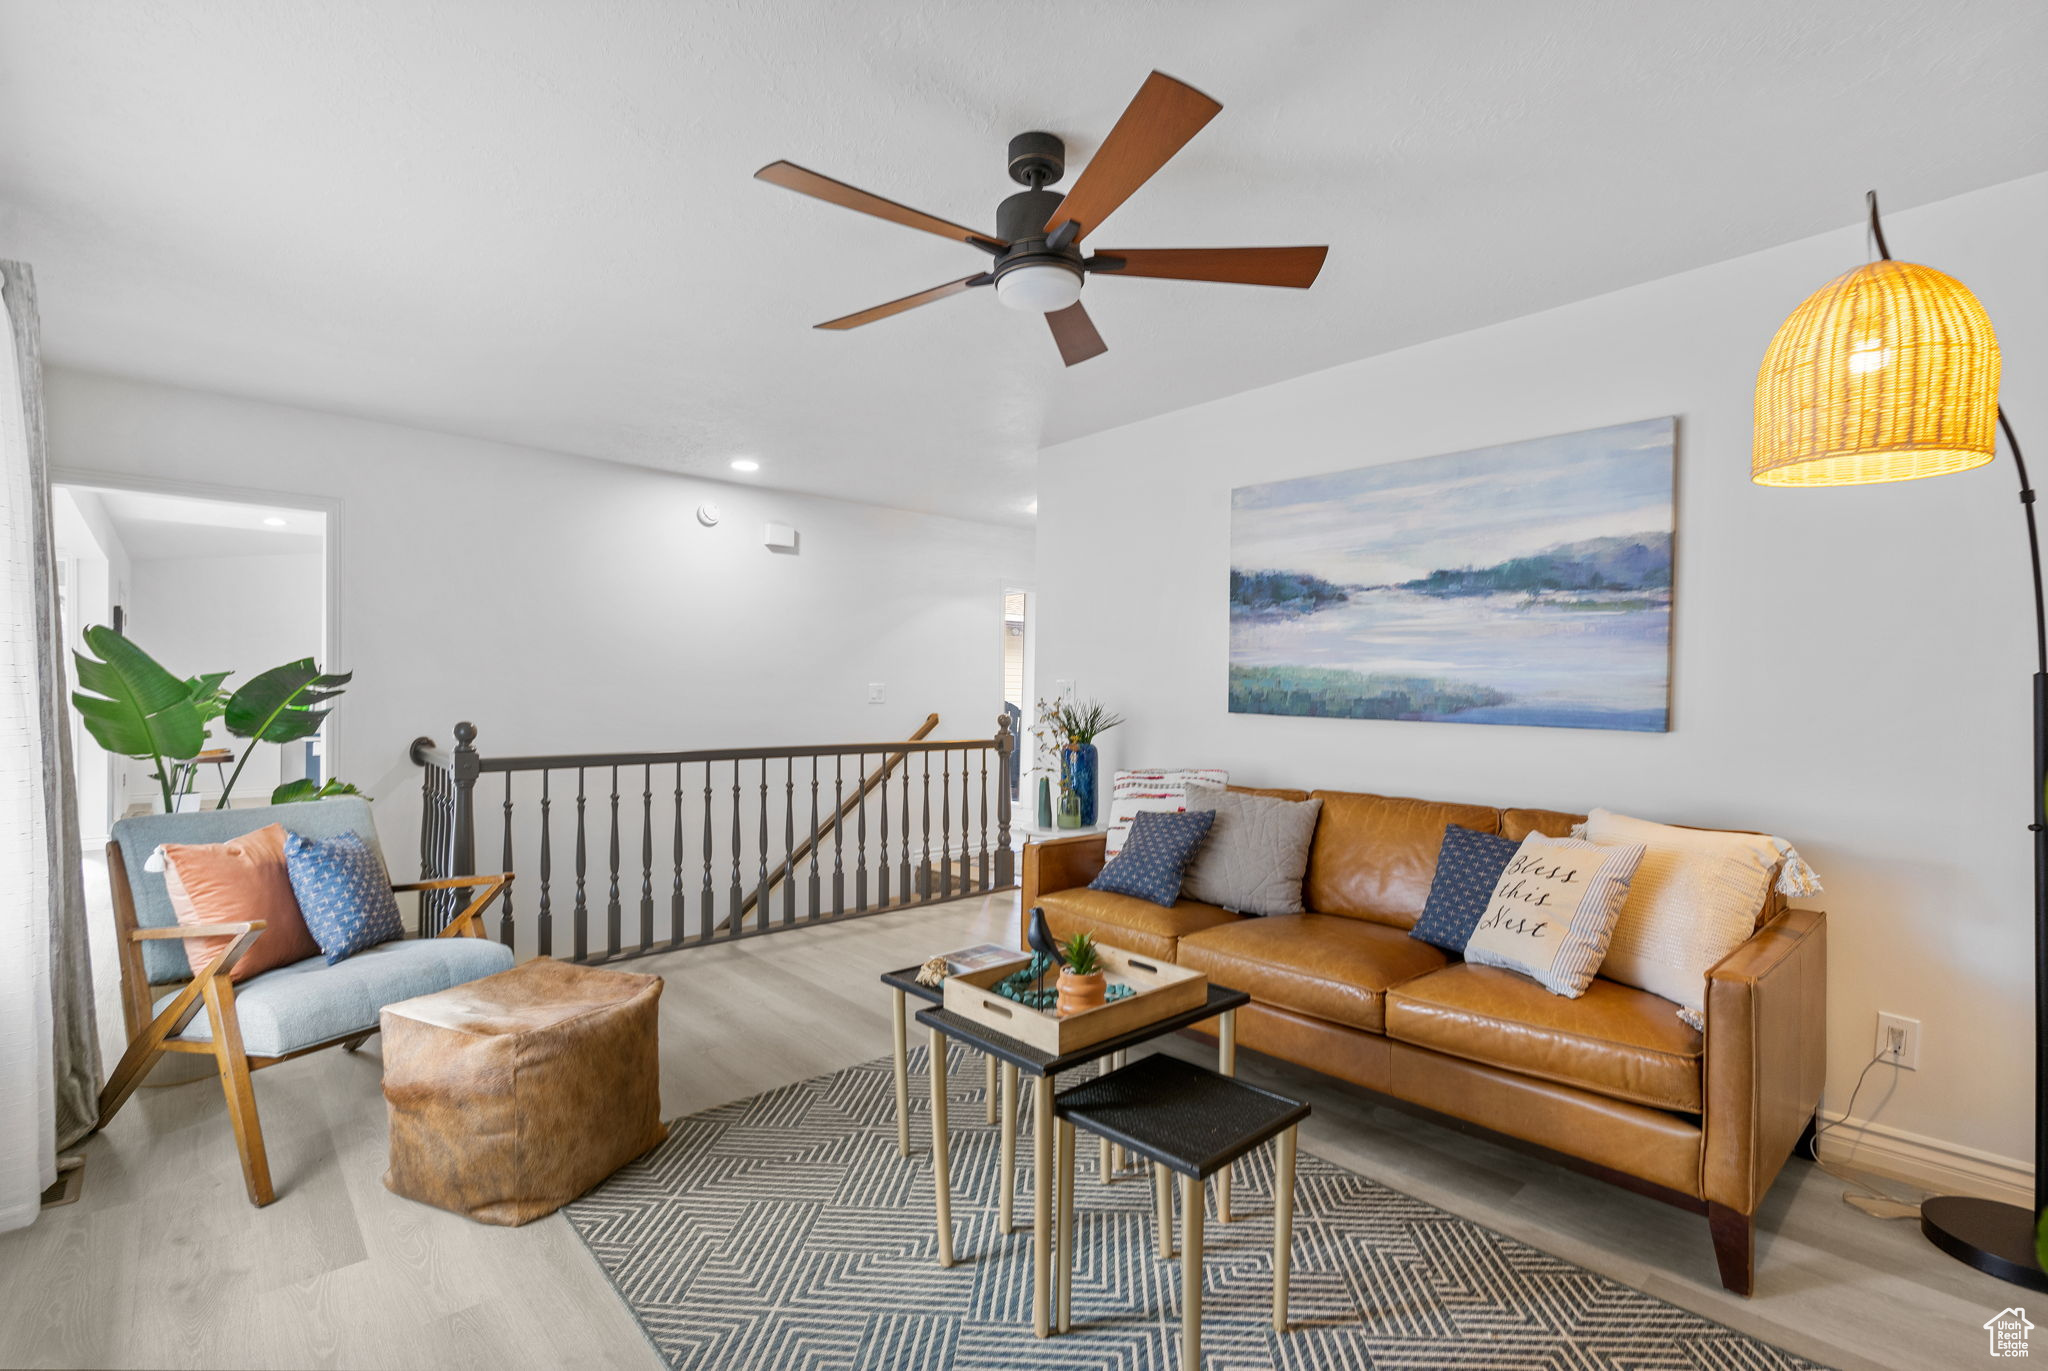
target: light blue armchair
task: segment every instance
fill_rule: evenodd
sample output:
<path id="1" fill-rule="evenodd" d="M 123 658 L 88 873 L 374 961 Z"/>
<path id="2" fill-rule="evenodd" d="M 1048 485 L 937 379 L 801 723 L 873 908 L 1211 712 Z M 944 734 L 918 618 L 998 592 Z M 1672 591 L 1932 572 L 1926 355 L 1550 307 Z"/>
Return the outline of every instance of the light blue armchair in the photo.
<path id="1" fill-rule="evenodd" d="M 260 1207 L 274 1198 L 249 1072 L 334 1045 L 352 1051 L 376 1031 L 384 1005 L 446 989 L 511 967 L 512 950 L 485 937 L 480 916 L 513 880 L 509 872 L 392 885 L 394 892 L 481 888 L 438 936 L 381 944 L 330 967 L 318 956 L 232 983 L 228 973 L 266 926 L 261 922 L 184 927 L 178 923 L 160 870 L 152 872 L 150 858 L 161 843 L 219 843 L 276 823 L 303 836 L 327 839 L 348 831 L 379 848 L 368 801 L 350 797 L 281 806 L 142 816 L 117 821 L 107 846 L 129 1045 L 101 1093 L 99 1127 L 106 1126 L 163 1053 L 210 1054 L 217 1062 L 250 1200 Z M 195 976 L 180 939 L 233 936 L 235 940 Z"/>

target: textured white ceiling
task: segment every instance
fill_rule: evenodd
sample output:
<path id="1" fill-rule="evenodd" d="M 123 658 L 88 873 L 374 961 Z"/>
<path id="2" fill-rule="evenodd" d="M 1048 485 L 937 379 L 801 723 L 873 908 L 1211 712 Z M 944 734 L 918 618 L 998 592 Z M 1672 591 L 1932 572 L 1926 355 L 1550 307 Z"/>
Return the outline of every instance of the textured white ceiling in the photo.
<path id="1" fill-rule="evenodd" d="M 61 363 L 699 474 L 724 477 L 735 454 L 759 458 L 758 482 L 975 517 L 1026 520 L 1038 445 L 1632 284 L 1855 221 L 1871 184 L 1897 209 L 2048 168 L 2048 5 L 2036 0 L 1657 0 L 981 3 L 953 0 L 541 3 L 11 0 L 0 8 L 0 251 L 37 266 L 49 357 Z M 1094 237 L 1101 247 L 1329 242 L 1330 262 L 1311 292 L 1096 277 L 1085 298 L 1111 352 L 1066 371 L 1042 323 L 975 291 L 850 333 L 816 333 L 810 324 L 978 270 L 980 253 L 751 181 L 754 169 L 781 156 L 944 217 L 991 226 L 1010 134 L 1045 127 L 1069 140 L 1071 177 L 1155 65 L 1222 100 L 1225 111 Z"/>

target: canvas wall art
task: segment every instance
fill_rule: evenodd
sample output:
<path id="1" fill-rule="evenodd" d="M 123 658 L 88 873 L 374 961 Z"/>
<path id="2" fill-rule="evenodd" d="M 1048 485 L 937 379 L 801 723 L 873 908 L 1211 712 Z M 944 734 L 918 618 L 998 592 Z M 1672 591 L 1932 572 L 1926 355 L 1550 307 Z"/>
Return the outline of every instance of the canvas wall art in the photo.
<path id="1" fill-rule="evenodd" d="M 1668 730 L 1676 419 L 1666 417 L 1452 454 L 1239 488 L 1232 493 L 1229 709 L 1240 713 L 1657 731 Z"/>

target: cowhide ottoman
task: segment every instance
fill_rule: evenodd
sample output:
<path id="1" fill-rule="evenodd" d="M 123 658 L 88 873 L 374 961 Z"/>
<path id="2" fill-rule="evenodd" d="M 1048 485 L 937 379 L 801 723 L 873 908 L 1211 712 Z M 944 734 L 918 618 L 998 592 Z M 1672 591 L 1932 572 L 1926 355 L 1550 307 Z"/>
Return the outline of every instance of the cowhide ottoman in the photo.
<path id="1" fill-rule="evenodd" d="M 667 1131 L 660 1119 L 658 1028 L 660 977 L 595 969 L 540 958 L 455 988 L 389 1005 L 382 1010 L 384 1089 L 389 1115 L 389 1166 L 383 1182 L 394 1193 L 487 1223 L 517 1226 L 549 1214 L 663 1141 Z"/>

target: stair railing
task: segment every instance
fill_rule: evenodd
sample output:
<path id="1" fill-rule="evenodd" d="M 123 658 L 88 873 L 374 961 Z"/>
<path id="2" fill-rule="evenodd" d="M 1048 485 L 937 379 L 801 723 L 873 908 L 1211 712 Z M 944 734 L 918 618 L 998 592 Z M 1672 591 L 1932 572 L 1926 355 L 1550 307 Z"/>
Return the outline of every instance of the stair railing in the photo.
<path id="1" fill-rule="evenodd" d="M 476 873 L 478 832 L 498 809 L 495 868 L 519 873 L 515 899 L 502 902 L 496 936 L 517 951 L 583 962 L 608 961 L 976 895 L 1015 884 L 1006 760 L 1016 745 L 1005 715 L 988 739 L 931 740 L 935 714 L 907 741 L 768 747 L 496 757 L 477 752 L 475 725 L 457 723 L 453 750 L 420 737 L 409 754 L 422 771 L 420 855 L 422 879 Z M 437 932 L 456 911 L 448 899 L 429 897 L 420 904 L 421 933 Z"/>

